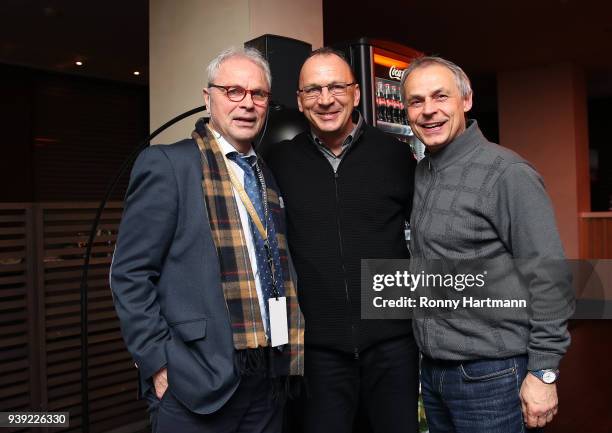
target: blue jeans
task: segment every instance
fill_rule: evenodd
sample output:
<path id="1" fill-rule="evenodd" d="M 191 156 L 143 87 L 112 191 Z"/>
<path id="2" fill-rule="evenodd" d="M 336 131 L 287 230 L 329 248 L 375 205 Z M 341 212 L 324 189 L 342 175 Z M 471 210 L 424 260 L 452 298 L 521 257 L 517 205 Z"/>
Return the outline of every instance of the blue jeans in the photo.
<path id="1" fill-rule="evenodd" d="M 464 362 L 440 361 L 423 357 L 421 365 L 421 382 L 423 399 L 430 433 L 508 433 L 541 432 L 541 429 L 527 429 L 524 424 L 519 393 L 522 382 L 527 373 L 527 356 L 517 356 L 504 359 L 488 359 Z"/>

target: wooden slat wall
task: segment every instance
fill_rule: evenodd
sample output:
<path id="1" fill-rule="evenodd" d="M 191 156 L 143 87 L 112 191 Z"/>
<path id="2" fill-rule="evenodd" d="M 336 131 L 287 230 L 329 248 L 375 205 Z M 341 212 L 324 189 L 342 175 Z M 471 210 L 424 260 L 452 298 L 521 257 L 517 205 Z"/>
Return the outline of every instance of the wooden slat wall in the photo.
<path id="1" fill-rule="evenodd" d="M 33 278 L 35 253 L 33 249 L 32 215 L 32 206 L 28 204 L 20 204 L 10 205 L 0 204 L 0 384 L 0 411 L 22 411 L 40 408 L 40 388 L 36 371 L 39 360 L 33 346 L 37 344 L 36 333 L 34 282 Z M 23 432 L 27 429 L 6 429 L 10 432 Z"/>
<path id="2" fill-rule="evenodd" d="M 14 210 L 4 204 L 0 209 L 0 331 L 0 372 L 11 371 L 11 375 L 0 374 L 0 409 L 70 411 L 70 427 L 51 431 L 81 432 L 80 357 L 80 281 L 88 234 L 98 203 L 41 203 Z M 121 203 L 114 202 L 107 205 L 93 245 L 88 284 L 90 432 L 95 433 L 122 431 L 138 432 L 147 430 L 148 422 L 144 403 L 136 400 L 136 370 L 122 340 L 108 282 L 108 273 L 122 210 Z"/>
<path id="3" fill-rule="evenodd" d="M 80 430 L 81 399 L 80 394 L 80 296 L 79 291 L 83 260 L 88 234 L 97 204 L 80 204 L 76 206 L 67 204 L 44 204 L 40 213 L 43 221 L 43 258 L 46 359 L 49 410 L 71 412 L 71 427 L 62 431 L 76 432 Z M 91 432 L 103 432 L 128 424 L 146 422 L 144 403 L 136 400 L 136 371 L 122 340 L 108 282 L 108 273 L 122 209 L 120 203 L 110 203 L 103 214 L 92 250 L 88 283 L 89 287 L 89 379 Z"/>
<path id="4" fill-rule="evenodd" d="M 585 259 L 612 259 L 612 212 L 585 212 L 580 215 L 580 231 L 581 247 L 580 258 Z"/>

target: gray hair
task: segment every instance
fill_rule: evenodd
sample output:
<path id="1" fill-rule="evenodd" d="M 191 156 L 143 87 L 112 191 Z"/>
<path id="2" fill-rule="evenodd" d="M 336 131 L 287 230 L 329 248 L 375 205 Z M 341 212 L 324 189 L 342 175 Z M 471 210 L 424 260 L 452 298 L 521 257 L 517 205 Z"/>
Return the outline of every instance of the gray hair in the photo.
<path id="1" fill-rule="evenodd" d="M 470 80 L 463 70 L 456 64 L 440 57 L 432 56 L 423 56 L 412 60 L 407 69 L 403 72 L 400 85 L 403 93 L 405 97 L 405 82 L 410 73 L 419 68 L 420 68 L 432 65 L 437 65 L 445 67 L 453 73 L 457 86 L 463 98 L 469 96 L 472 92 Z"/>
<path id="2" fill-rule="evenodd" d="M 240 49 L 233 47 L 224 50 L 215 57 L 207 66 L 208 82 L 209 85 L 214 82 L 221 66 L 226 60 L 233 58 L 241 58 L 246 59 L 258 66 L 263 70 L 269 89 L 271 89 L 271 85 L 272 79 L 269 65 L 267 61 L 257 49 L 253 48 L 248 48 Z"/>

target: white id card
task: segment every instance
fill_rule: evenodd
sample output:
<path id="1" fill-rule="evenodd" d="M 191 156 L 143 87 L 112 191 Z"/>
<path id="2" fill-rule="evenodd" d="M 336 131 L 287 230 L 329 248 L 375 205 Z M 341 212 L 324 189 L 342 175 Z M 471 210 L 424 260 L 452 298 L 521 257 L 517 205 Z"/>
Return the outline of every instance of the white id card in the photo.
<path id="1" fill-rule="evenodd" d="M 275 298 L 269 298 L 270 330 L 272 347 L 283 345 L 288 343 L 288 323 L 287 314 L 286 297 L 281 297 Z"/>

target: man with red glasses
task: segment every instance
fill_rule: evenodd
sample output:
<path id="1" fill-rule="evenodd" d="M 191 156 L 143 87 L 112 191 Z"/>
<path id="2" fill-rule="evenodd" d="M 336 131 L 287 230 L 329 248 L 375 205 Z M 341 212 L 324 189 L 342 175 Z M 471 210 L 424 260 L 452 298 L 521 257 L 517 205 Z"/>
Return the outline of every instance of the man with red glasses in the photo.
<path id="1" fill-rule="evenodd" d="M 167 146 L 151 146 L 140 155 L 133 168 L 111 271 L 111 285 L 124 339 L 138 367 L 142 397 L 148 400 L 154 432 L 208 433 L 227 432 L 256 432 L 277 433 L 281 431 L 284 394 L 303 372 L 303 343 L 304 321 L 297 303 L 294 272 L 287 254 L 281 198 L 273 178 L 254 152 L 252 143 L 265 122 L 271 82 L 268 64 L 256 50 L 227 50 L 218 55 L 208 66 L 209 83 L 203 94 L 210 113 L 210 124 L 198 120 L 192 138 Z"/>
<path id="2" fill-rule="evenodd" d="M 284 196 L 288 219 L 288 237 L 299 280 L 299 297 L 306 321 L 306 362 L 305 375 L 309 392 L 304 404 L 304 430 L 308 433 L 352 433 L 358 407 L 375 433 L 417 432 L 418 352 L 412 333 L 410 321 L 361 320 L 360 303 L 361 258 L 409 258 L 404 234 L 404 225 L 410 214 L 415 163 L 408 145 L 365 124 L 360 113 L 354 110 L 360 100 L 360 90 L 350 66 L 341 54 L 326 47 L 313 52 L 303 65 L 299 77 L 298 104 L 312 129 L 272 148 L 264 157 L 274 173 Z"/>

